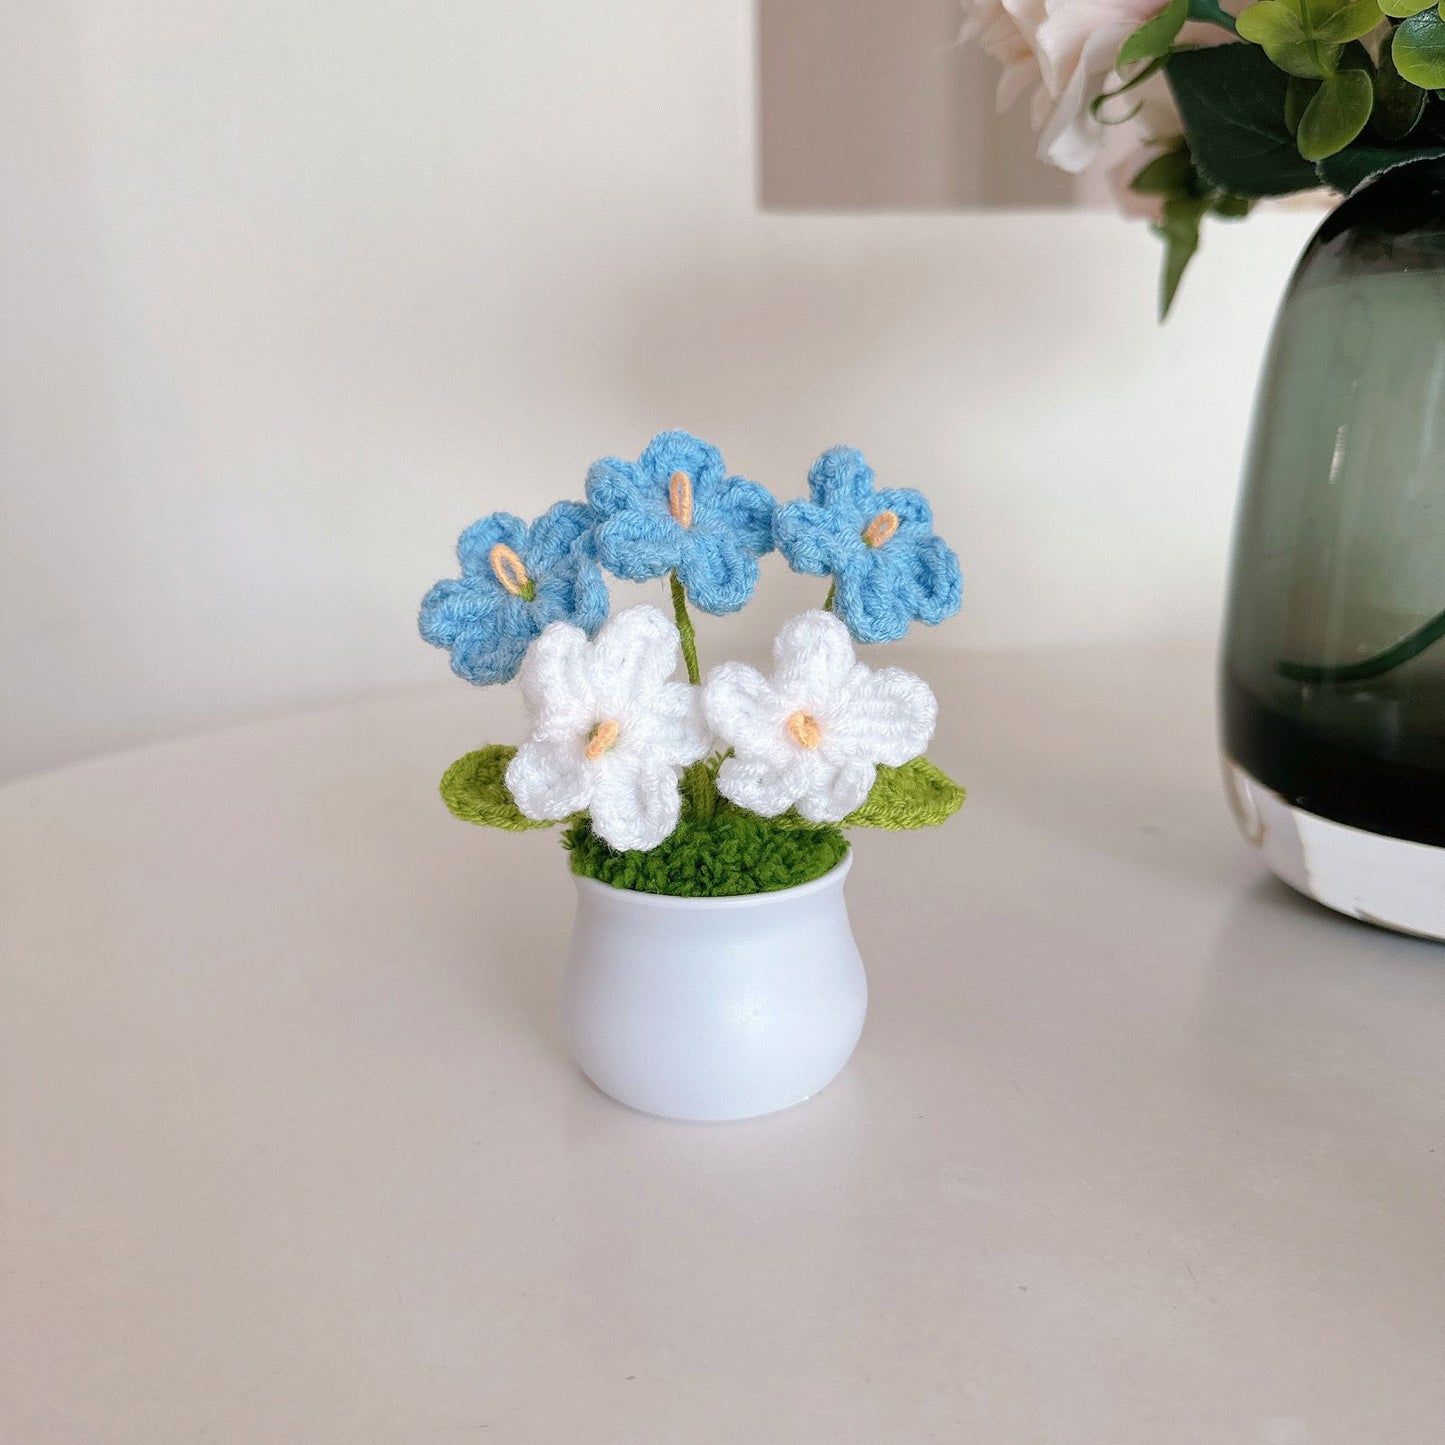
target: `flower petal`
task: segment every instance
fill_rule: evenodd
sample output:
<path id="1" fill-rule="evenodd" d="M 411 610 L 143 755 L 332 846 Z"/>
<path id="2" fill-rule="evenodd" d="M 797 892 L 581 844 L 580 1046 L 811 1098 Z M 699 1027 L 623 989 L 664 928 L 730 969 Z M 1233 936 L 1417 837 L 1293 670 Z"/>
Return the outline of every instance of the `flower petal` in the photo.
<path id="1" fill-rule="evenodd" d="M 635 758 L 621 758 L 608 753 L 596 766 L 596 781 L 589 813 L 594 831 L 616 850 L 653 849 L 675 830 L 680 816 L 681 800 L 675 770 L 654 760 L 651 764 Z"/>
<path id="2" fill-rule="evenodd" d="M 684 431 L 672 430 L 660 433 L 652 438 L 639 458 L 638 468 L 647 475 L 666 504 L 671 476 L 678 471 L 686 473 L 690 480 L 696 505 L 705 505 L 710 495 L 723 485 L 727 468 L 718 448 Z"/>
<path id="3" fill-rule="evenodd" d="M 651 733 L 649 745 L 655 756 L 674 766 L 686 766 L 700 760 L 713 750 L 712 735 L 703 715 L 700 688 L 683 683 L 667 683 L 650 699 Z"/>
<path id="4" fill-rule="evenodd" d="M 677 626 L 656 607 L 642 604 L 620 612 L 603 625 L 592 644 L 588 664 L 592 696 L 601 714 L 612 718 L 630 709 L 650 710 L 661 687 L 676 670 L 682 657 Z"/>
<path id="5" fill-rule="evenodd" d="M 451 648 L 451 668 L 456 675 L 479 686 L 504 683 L 513 679 L 523 665 L 531 634 L 503 629 L 478 629 L 463 634 Z"/>
<path id="6" fill-rule="evenodd" d="M 524 548 L 520 549 L 525 564 L 536 580 L 550 570 L 570 564 L 573 550 L 582 542 L 584 554 L 591 551 L 590 536 L 596 518 L 591 508 L 580 502 L 562 501 L 555 504 L 532 524 Z"/>
<path id="7" fill-rule="evenodd" d="M 445 579 L 436 583 L 425 596 L 420 607 L 418 623 L 421 636 L 434 646 L 450 648 L 463 636 L 490 626 L 506 594 L 498 587 L 491 589 L 474 586 L 470 580 Z"/>
<path id="8" fill-rule="evenodd" d="M 702 690 L 703 711 L 708 725 L 723 749 L 731 749 L 741 757 L 765 758 L 781 764 L 791 756 L 783 726 L 789 708 L 771 681 L 750 665 L 735 661 L 728 661 L 716 667 L 709 673 Z"/>
<path id="9" fill-rule="evenodd" d="M 532 606 L 542 625 L 555 620 L 568 621 L 581 628 L 591 636 L 608 616 L 610 601 L 606 583 L 596 562 L 581 552 L 579 542 L 566 561 L 551 569 L 536 579 L 536 596 Z"/>
<path id="10" fill-rule="evenodd" d="M 423 600 L 418 620 L 420 633 L 427 642 L 450 649 L 452 671 L 466 680 L 481 685 L 508 681 L 516 674 L 537 626 L 528 608 L 499 588 L 474 577 L 437 582 Z"/>
<path id="11" fill-rule="evenodd" d="M 505 776 L 506 785 L 521 812 L 534 820 L 560 820 L 586 808 L 591 800 L 596 777 L 576 746 L 563 740 L 540 740 L 534 738 L 521 746 L 508 765 Z"/>
<path id="12" fill-rule="evenodd" d="M 899 640 L 906 634 L 913 615 L 894 569 L 895 564 L 891 559 L 901 559 L 903 554 L 890 552 L 884 548 L 870 553 L 849 570 L 838 575 L 834 608 L 854 637 L 865 644 Z M 905 571 L 902 582 L 908 582 Z"/>
<path id="13" fill-rule="evenodd" d="M 937 700 L 924 680 L 897 667 L 871 671 L 861 667 L 847 691 L 846 705 L 833 717 L 828 744 L 856 757 L 897 767 L 924 753 L 932 736 L 938 715 Z"/>
<path id="14" fill-rule="evenodd" d="M 655 506 L 658 502 L 650 478 L 633 462 L 610 457 L 597 460 L 589 467 L 585 484 L 586 500 L 600 520 L 651 503 Z"/>
<path id="15" fill-rule="evenodd" d="M 575 745 L 596 720 L 588 641 L 582 629 L 565 622 L 554 622 L 546 627 L 531 648 L 521 671 L 521 685 L 524 702 L 533 720 L 534 735 L 540 738 L 571 738 Z"/>
<path id="16" fill-rule="evenodd" d="M 876 767 L 871 763 L 855 759 L 844 762 L 835 769 L 820 771 L 810 786 L 798 799 L 796 804 L 799 814 L 809 821 L 821 823 L 838 822 L 863 804 L 872 788 L 876 775 Z"/>
<path id="17" fill-rule="evenodd" d="M 681 544 L 676 569 L 689 599 L 700 609 L 712 615 L 725 615 L 741 610 L 751 597 L 759 579 L 759 567 L 755 556 L 729 533 L 686 531 L 678 528 Z"/>
<path id="18" fill-rule="evenodd" d="M 839 564 L 838 525 L 832 513 L 814 502 L 795 500 L 781 505 L 773 517 L 774 543 L 793 571 L 807 575 L 823 576 L 831 573 Z"/>
<path id="19" fill-rule="evenodd" d="M 796 803 L 803 781 L 801 770 L 792 765 L 792 760 L 777 761 L 759 756 L 745 757 L 733 756 L 724 760 L 718 773 L 717 786 L 721 795 L 738 806 L 765 817 L 775 817 Z"/>
<path id="20" fill-rule="evenodd" d="M 918 545 L 911 558 L 909 600 L 914 615 L 922 622 L 932 625 L 956 614 L 961 606 L 963 585 L 959 561 L 955 553 L 939 537 L 931 536 Z"/>
<path id="21" fill-rule="evenodd" d="M 911 488 L 888 488 L 879 490 L 874 497 L 875 512 L 892 511 L 900 520 L 900 531 L 914 526 L 926 532 L 932 528 L 933 522 L 932 508 L 921 492 Z"/>
<path id="22" fill-rule="evenodd" d="M 575 581 L 572 607 L 573 621 L 592 636 L 607 617 L 610 609 L 610 594 L 600 569 L 590 558 L 580 559 L 578 571 Z"/>
<path id="23" fill-rule="evenodd" d="M 808 481 L 813 501 L 859 522 L 860 526 L 871 518 L 874 493 L 874 473 L 858 450 L 851 447 L 839 446 L 830 449 L 817 458 L 810 471 Z"/>
<path id="24" fill-rule="evenodd" d="M 720 526 L 731 534 L 744 549 L 756 555 L 763 555 L 774 550 L 773 517 L 777 507 L 776 501 L 766 489 L 757 483 L 739 478 L 732 478 L 724 486 L 719 495 Z"/>
<path id="25" fill-rule="evenodd" d="M 804 707 L 810 710 L 826 709 L 848 680 L 856 660 L 847 627 L 832 613 L 815 610 L 802 613 L 788 620 L 778 632 L 773 647 L 775 684 L 779 693 L 793 707 Z"/>
<path id="26" fill-rule="evenodd" d="M 500 590 L 491 568 L 490 553 L 492 548 L 500 542 L 520 554 L 527 546 L 528 526 L 520 517 L 504 512 L 496 512 L 473 523 L 460 535 L 457 545 L 457 554 L 464 577 L 489 580 Z"/>
<path id="27" fill-rule="evenodd" d="M 602 565 L 619 577 L 633 581 L 644 581 L 659 577 L 678 568 L 687 534 L 665 511 L 623 510 L 603 521 L 596 532 L 597 556 Z"/>

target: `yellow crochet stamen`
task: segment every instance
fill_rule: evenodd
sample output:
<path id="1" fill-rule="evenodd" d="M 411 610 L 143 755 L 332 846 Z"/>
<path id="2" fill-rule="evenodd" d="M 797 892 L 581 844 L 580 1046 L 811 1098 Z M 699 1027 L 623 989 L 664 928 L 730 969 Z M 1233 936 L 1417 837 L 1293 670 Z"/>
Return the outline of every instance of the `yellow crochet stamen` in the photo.
<path id="1" fill-rule="evenodd" d="M 688 474 L 682 471 L 672 473 L 669 486 L 669 509 L 674 519 L 684 528 L 691 528 L 693 515 L 693 489 L 692 480 Z"/>
<path id="2" fill-rule="evenodd" d="M 816 720 L 805 712 L 799 711 L 792 714 L 786 719 L 785 726 L 788 733 L 798 745 L 807 750 L 817 749 L 822 740 L 822 732 Z"/>
<path id="3" fill-rule="evenodd" d="M 600 722 L 592 729 L 585 750 L 585 756 L 588 761 L 594 762 L 601 758 L 615 743 L 619 734 L 619 724 L 613 720 L 605 720 Z"/>
<path id="4" fill-rule="evenodd" d="M 535 587 L 517 553 L 504 543 L 498 542 L 489 551 L 489 561 L 494 574 L 501 585 L 509 594 L 531 601 L 535 595 Z"/>
<path id="5" fill-rule="evenodd" d="M 871 549 L 883 546 L 892 538 L 899 528 L 900 520 L 896 513 L 890 510 L 884 510 L 875 516 L 862 533 L 862 539 Z"/>

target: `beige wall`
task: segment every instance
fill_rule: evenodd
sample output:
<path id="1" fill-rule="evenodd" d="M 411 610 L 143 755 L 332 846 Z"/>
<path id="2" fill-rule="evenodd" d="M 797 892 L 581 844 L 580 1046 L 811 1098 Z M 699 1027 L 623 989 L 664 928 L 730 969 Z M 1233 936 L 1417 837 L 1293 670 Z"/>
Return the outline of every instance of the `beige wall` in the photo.
<path id="1" fill-rule="evenodd" d="M 682 426 L 718 441 L 736 469 L 795 496 L 817 451 L 839 441 L 861 446 L 887 481 L 924 486 L 966 565 L 965 613 L 927 646 L 1065 643 L 1213 629 L 1253 376 L 1276 298 L 1314 218 L 1273 216 L 1211 229 L 1167 328 L 1153 316 L 1159 248 L 1144 226 L 1089 212 L 768 213 L 757 208 L 754 8 L 737 0 L 486 0 L 307 0 L 53 0 L 15 8 L 0 65 L 0 748 L 0 777 L 187 729 L 416 684 L 453 687 L 444 657 L 415 636 L 415 608 L 466 523 L 498 506 L 529 514 L 578 488 L 593 456 L 636 451 L 658 427 Z M 759 657 L 774 624 L 821 593 L 768 558 L 757 608 L 707 627 L 707 655 Z"/>
<path id="2" fill-rule="evenodd" d="M 962 13 L 957 0 L 758 0 L 759 156 L 760 199 L 765 208 L 783 210 L 940 209 L 1071 204 L 1073 181 L 1036 160 L 1025 98 L 1001 118 L 994 109 L 997 64 L 975 46 L 958 44 Z"/>

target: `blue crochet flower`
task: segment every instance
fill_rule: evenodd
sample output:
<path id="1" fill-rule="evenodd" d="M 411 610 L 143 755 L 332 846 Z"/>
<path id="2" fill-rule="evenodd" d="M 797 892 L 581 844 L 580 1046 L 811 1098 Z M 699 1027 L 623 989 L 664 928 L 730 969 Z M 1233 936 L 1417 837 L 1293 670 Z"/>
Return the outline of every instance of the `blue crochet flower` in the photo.
<path id="1" fill-rule="evenodd" d="M 777 503 L 761 485 L 728 475 L 718 449 L 682 431 L 668 431 L 655 436 L 635 463 L 608 457 L 591 465 L 585 491 L 598 521 L 596 544 L 598 560 L 609 570 L 628 581 L 646 581 L 675 571 L 690 600 L 708 614 L 734 613 L 747 603 L 759 579 L 757 557 L 772 550 L 772 520 Z"/>
<path id="2" fill-rule="evenodd" d="M 497 512 L 474 523 L 460 536 L 457 547 L 462 577 L 436 582 L 421 603 L 419 627 L 425 641 L 450 650 L 452 671 L 476 685 L 507 682 L 517 673 L 529 645 L 550 622 L 564 620 L 594 634 L 610 610 L 607 589 L 595 559 L 592 541 L 593 516 L 587 505 L 566 501 L 557 503 L 530 525 L 510 513 Z"/>
<path id="3" fill-rule="evenodd" d="M 859 642 L 892 642 L 903 637 L 914 619 L 933 625 L 958 612 L 963 591 L 957 555 L 933 532 L 931 507 L 919 491 L 905 488 L 874 489 L 874 473 L 856 449 L 836 446 L 820 456 L 809 473 L 810 501 L 796 500 L 780 506 L 774 520 L 775 543 L 793 570 L 804 574 L 833 577 L 836 589 L 833 608 Z"/>

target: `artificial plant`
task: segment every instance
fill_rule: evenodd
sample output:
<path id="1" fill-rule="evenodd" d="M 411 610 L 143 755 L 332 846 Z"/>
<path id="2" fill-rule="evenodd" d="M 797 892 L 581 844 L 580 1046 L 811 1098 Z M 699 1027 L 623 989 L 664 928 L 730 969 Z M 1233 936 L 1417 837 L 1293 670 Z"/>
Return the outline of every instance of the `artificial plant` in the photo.
<path id="1" fill-rule="evenodd" d="M 863 457 L 850 447 L 825 451 L 809 473 L 809 497 L 779 506 L 765 487 L 729 474 L 716 447 L 675 430 L 655 437 L 636 461 L 605 458 L 588 469 L 584 502 L 559 502 L 530 524 L 501 511 L 476 522 L 458 539 L 459 577 L 439 581 L 422 600 L 419 629 L 426 640 L 449 651 L 453 672 L 478 685 L 519 680 L 532 731 L 519 746 L 489 744 L 456 761 L 442 779 L 442 798 L 457 818 L 515 832 L 561 825 L 573 871 L 618 887 L 682 896 L 723 896 L 776 890 L 819 878 L 842 860 L 850 828 L 910 829 L 941 823 L 962 805 L 964 791 L 923 755 L 936 723 L 937 701 L 922 679 L 896 668 L 873 669 L 856 657 L 853 643 L 898 641 L 915 621 L 935 624 L 959 610 L 962 578 L 956 556 L 933 532 L 931 508 L 913 488 L 878 488 Z M 775 638 L 771 674 L 731 660 L 702 675 L 692 609 L 720 616 L 745 607 L 760 580 L 759 558 L 776 548 L 796 571 L 830 580 L 823 607 L 790 619 Z M 612 614 L 603 569 L 631 582 L 663 581 L 669 610 L 643 604 Z"/>

